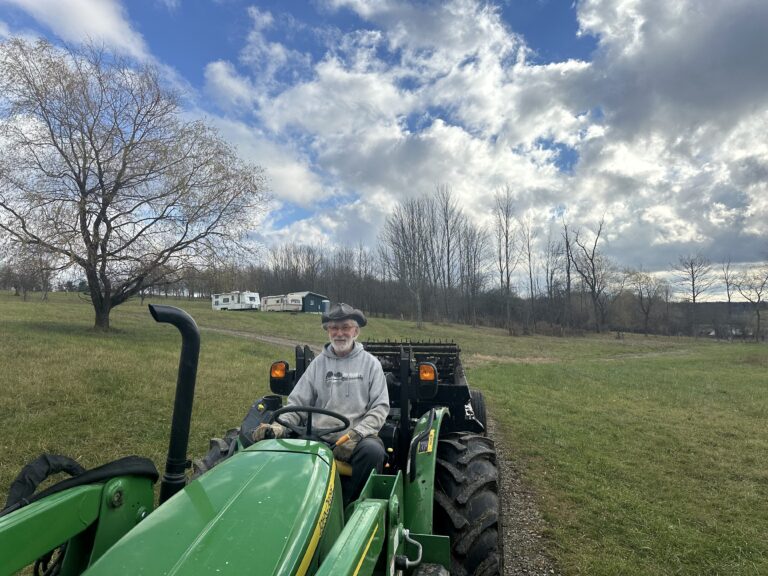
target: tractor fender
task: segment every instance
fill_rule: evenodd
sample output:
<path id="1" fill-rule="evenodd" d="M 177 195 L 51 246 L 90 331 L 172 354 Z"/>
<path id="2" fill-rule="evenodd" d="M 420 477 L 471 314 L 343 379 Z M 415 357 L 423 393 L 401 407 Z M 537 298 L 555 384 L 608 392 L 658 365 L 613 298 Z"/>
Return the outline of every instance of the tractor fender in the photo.
<path id="1" fill-rule="evenodd" d="M 413 533 L 432 534 L 432 524 L 434 493 L 434 484 L 438 438 L 443 419 L 448 415 L 448 409 L 444 407 L 430 409 L 417 421 L 409 448 L 408 462 L 404 477 L 404 489 L 405 511 L 404 526 Z"/>

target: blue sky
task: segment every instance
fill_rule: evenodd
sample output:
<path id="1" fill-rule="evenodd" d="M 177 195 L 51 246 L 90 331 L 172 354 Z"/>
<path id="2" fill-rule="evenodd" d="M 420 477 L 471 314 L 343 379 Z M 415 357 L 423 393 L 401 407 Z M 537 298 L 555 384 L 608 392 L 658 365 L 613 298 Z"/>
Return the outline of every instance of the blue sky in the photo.
<path id="1" fill-rule="evenodd" d="M 622 266 L 665 269 L 682 254 L 700 251 L 715 261 L 751 262 L 768 258 L 768 34 L 768 2 L 761 0 L 523 0 L 480 2 L 473 0 L 313 0 L 309 1 L 169 0 L 0 0 L 0 36 L 21 35 L 77 43 L 91 37 L 120 53 L 161 66 L 168 80 L 186 93 L 187 114 L 207 118 L 247 158 L 266 168 L 273 197 L 272 214 L 253 230 L 264 243 L 301 242 L 373 246 L 384 219 L 398 200 L 431 193 L 438 185 L 449 185 L 465 212 L 479 225 L 490 225 L 493 194 L 506 185 L 514 191 L 519 213 L 539 225 L 539 242 L 559 232 L 560 216 L 588 235 L 604 215 L 608 253 Z"/>

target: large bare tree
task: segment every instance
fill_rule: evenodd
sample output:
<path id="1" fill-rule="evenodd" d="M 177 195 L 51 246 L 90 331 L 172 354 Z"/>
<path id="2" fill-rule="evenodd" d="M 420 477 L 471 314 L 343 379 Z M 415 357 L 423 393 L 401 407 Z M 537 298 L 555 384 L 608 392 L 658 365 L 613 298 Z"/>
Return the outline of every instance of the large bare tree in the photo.
<path id="1" fill-rule="evenodd" d="M 563 218 L 562 226 L 563 230 L 562 234 L 564 254 L 565 290 L 563 322 L 566 327 L 571 328 L 573 319 L 572 300 L 572 273 L 571 271 L 573 259 L 573 240 L 567 224 Z"/>
<path id="2" fill-rule="evenodd" d="M 694 338 L 697 334 L 696 319 L 696 304 L 706 292 L 710 290 L 714 281 L 712 274 L 712 267 L 709 259 L 699 253 L 683 255 L 679 256 L 677 263 L 673 264 L 673 270 L 676 276 L 677 283 L 682 286 L 690 301 L 691 319 L 691 333 Z"/>
<path id="3" fill-rule="evenodd" d="M 563 286 L 563 281 L 565 274 L 565 264 L 571 264 L 566 262 L 566 254 L 563 242 L 553 237 L 550 229 L 543 255 L 543 261 L 542 265 L 544 276 L 547 309 L 547 313 L 550 323 L 557 322 L 562 325 L 564 321 L 563 315 L 563 311 L 557 304 L 558 299 L 562 298 Z"/>
<path id="4" fill-rule="evenodd" d="M 463 299 L 465 303 L 465 321 L 473 326 L 477 324 L 477 302 L 486 281 L 486 276 L 485 272 L 488 247 L 488 234 L 486 229 L 477 227 L 464 218 L 458 238 L 457 252 L 459 263 L 459 280 Z"/>
<path id="5" fill-rule="evenodd" d="M 508 185 L 494 195 L 493 224 L 493 229 L 496 242 L 496 262 L 500 280 L 500 287 L 504 296 L 505 306 L 505 323 L 509 334 L 513 335 L 512 316 L 512 275 L 519 262 L 518 237 L 517 222 L 515 216 L 514 193 Z"/>
<path id="6" fill-rule="evenodd" d="M 385 222 L 380 237 L 383 258 L 392 274 L 412 295 L 415 308 L 417 327 L 423 327 L 423 300 L 425 292 L 430 284 L 430 268 L 432 255 L 430 251 L 431 216 L 429 212 L 430 202 L 424 198 L 408 199 L 397 205 Z"/>
<path id="7" fill-rule="evenodd" d="M 465 217 L 450 187 L 444 183 L 436 186 L 433 197 L 434 209 L 434 216 L 437 221 L 437 225 L 440 251 L 437 255 L 439 264 L 438 280 L 443 293 L 443 308 L 446 319 L 451 320 L 453 316 L 451 305 L 453 297 L 454 285 L 459 264 L 456 257 L 457 249 L 464 226 Z"/>
<path id="8" fill-rule="evenodd" d="M 521 255 L 525 265 L 528 276 L 529 304 L 530 316 L 527 323 L 533 332 L 536 333 L 536 308 L 535 304 L 537 295 L 536 284 L 534 276 L 536 267 L 534 251 L 534 244 L 538 235 L 538 231 L 534 228 L 532 216 L 530 212 L 519 220 L 519 232 Z"/>
<path id="9" fill-rule="evenodd" d="M 264 205 L 265 182 L 262 169 L 243 163 L 232 148 L 202 122 L 184 120 L 177 95 L 163 87 L 157 70 L 145 65 L 133 65 L 94 47 L 61 49 L 42 41 L 31 43 L 21 39 L 10 39 L 0 45 L 0 89 L 3 95 L 0 113 L 0 228 L 8 237 L 39 247 L 81 268 L 87 279 L 97 328 L 109 329 L 110 310 L 141 291 L 149 282 L 164 282 L 206 255 L 217 254 L 231 247 L 253 223 L 253 213 Z"/>
<path id="10" fill-rule="evenodd" d="M 599 333 L 606 319 L 608 303 L 608 290 L 615 274 L 615 266 L 612 261 L 603 254 L 599 245 L 604 226 L 604 218 L 602 218 L 591 242 L 583 238 L 581 231 L 576 231 L 573 240 L 574 246 L 572 256 L 572 263 L 574 268 L 583 281 L 588 290 L 593 307 L 595 331 Z"/>

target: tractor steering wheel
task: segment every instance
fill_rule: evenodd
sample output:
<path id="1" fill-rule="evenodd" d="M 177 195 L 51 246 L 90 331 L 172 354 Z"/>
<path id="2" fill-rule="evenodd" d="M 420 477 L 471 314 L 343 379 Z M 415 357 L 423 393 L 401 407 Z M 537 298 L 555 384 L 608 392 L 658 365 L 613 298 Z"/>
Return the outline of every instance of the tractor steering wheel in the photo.
<path id="1" fill-rule="evenodd" d="M 321 437 L 330 434 L 340 432 L 348 428 L 351 424 L 349 419 L 341 414 L 325 409 L 307 406 L 286 406 L 273 412 L 270 419 L 270 423 L 275 422 L 289 429 L 300 438 L 317 441 L 323 441 Z M 312 425 L 312 414 L 319 414 L 329 416 L 341 422 L 341 426 L 313 430 Z M 281 420 L 280 416 L 289 413 L 295 413 L 306 414 L 306 427 Z"/>

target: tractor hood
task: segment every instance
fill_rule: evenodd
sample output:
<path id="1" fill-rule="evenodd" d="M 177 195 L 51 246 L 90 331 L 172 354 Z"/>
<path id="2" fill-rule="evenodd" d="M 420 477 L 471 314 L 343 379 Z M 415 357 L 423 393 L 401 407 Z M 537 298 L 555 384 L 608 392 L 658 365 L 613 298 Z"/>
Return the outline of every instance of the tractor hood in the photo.
<path id="1" fill-rule="evenodd" d="M 332 451 L 320 443 L 297 440 L 271 440 L 259 443 L 227 459 L 176 494 L 125 535 L 86 572 L 87 576 L 108 575 L 217 575 L 279 575 L 300 574 L 306 571 L 326 522 L 335 493 Z"/>

